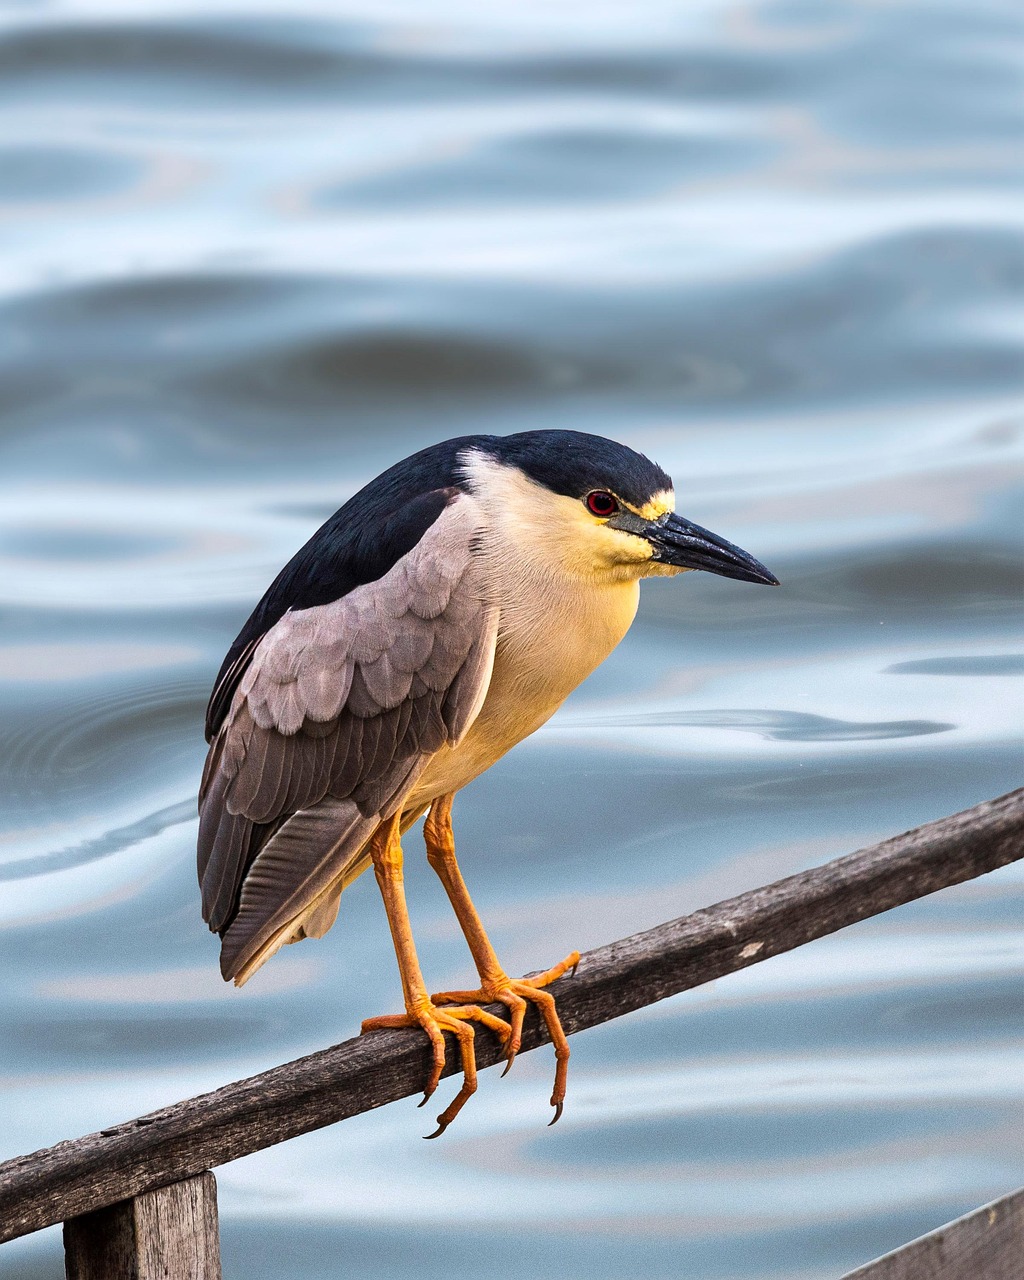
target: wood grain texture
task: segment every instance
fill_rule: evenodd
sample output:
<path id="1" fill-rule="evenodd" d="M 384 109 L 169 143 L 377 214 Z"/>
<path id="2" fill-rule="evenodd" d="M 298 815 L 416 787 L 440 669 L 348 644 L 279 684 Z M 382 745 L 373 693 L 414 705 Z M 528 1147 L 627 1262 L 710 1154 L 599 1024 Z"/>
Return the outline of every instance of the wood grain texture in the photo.
<path id="1" fill-rule="evenodd" d="M 66 1280 L 138 1280 L 137 1254 L 135 1233 L 134 1200 L 127 1200 L 70 1220 L 63 1227 Z M 159 1191 L 146 1194 L 158 1195 Z"/>
<path id="2" fill-rule="evenodd" d="M 846 1275 L 842 1280 L 1020 1280 L 1024 1273 L 1024 1188 L 949 1223 Z"/>
<path id="3" fill-rule="evenodd" d="M 69 1220 L 64 1225 L 66 1280 L 221 1280 L 215 1176 L 209 1171 Z"/>
<path id="4" fill-rule="evenodd" d="M 563 977 L 553 988 L 566 1032 L 580 1031 L 785 951 L 906 902 L 1001 867 L 1024 856 L 1024 788 L 855 853 L 585 954 L 575 977 Z M 426 1078 L 430 1056 L 426 1038 L 413 1031 L 383 1031 L 360 1037 L 123 1124 L 0 1164 L 0 1242 L 182 1178 L 420 1091 Z M 501 1048 L 488 1032 L 478 1033 L 478 1065 L 489 1066 L 501 1059 Z M 548 1041 L 532 1009 L 524 1032 L 524 1052 Z M 458 1071 L 458 1053 L 452 1053 L 446 1075 Z"/>

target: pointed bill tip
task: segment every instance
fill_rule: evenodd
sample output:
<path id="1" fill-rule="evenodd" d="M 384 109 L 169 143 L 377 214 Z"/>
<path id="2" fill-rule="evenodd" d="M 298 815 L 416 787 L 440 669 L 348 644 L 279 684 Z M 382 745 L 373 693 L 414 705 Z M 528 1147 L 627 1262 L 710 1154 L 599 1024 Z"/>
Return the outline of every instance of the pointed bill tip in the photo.
<path id="1" fill-rule="evenodd" d="M 652 527 L 648 535 L 655 549 L 655 560 L 686 569 L 701 570 L 736 580 L 775 586 L 781 585 L 777 577 L 765 566 L 748 552 L 707 529 L 673 513 Z"/>

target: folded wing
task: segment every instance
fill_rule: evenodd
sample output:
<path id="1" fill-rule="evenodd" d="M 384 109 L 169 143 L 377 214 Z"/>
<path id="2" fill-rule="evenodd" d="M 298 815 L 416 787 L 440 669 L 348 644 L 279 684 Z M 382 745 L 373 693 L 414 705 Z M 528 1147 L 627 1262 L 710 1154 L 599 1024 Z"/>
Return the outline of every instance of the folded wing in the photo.
<path id="1" fill-rule="evenodd" d="M 221 967 L 225 977 L 243 980 L 284 941 L 326 931 L 334 917 L 338 893 L 367 863 L 363 849 L 379 822 L 397 812 L 432 755 L 463 737 L 483 703 L 492 669 L 498 612 L 488 601 L 480 561 L 474 550 L 479 532 L 474 502 L 459 494 L 452 499 L 414 548 L 377 581 L 361 585 L 333 603 L 285 613 L 256 644 L 209 754 L 200 797 L 199 871 L 205 920 L 223 937 Z"/>

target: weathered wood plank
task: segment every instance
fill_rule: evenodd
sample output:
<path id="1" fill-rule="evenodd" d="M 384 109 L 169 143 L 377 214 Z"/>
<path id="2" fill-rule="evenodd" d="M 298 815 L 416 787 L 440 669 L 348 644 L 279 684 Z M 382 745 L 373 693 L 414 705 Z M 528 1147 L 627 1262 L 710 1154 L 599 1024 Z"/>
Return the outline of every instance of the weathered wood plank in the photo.
<path id="1" fill-rule="evenodd" d="M 946 886 L 967 880 L 1024 857 L 1024 788 L 826 864 L 585 954 L 576 976 L 561 979 L 554 989 L 565 1031 L 579 1031 L 719 977 Z M 360 1037 L 129 1122 L 0 1165 L 0 1242 L 162 1185 L 420 1091 L 427 1074 L 429 1053 L 425 1037 L 413 1032 L 387 1031 Z M 481 1068 L 501 1059 L 500 1047 L 488 1032 L 478 1035 L 478 1058 Z M 546 1042 L 546 1034 L 531 1009 L 523 1040 L 524 1052 Z M 458 1070 L 458 1054 L 450 1053 L 448 1075 Z"/>
<path id="2" fill-rule="evenodd" d="M 138 1274 L 134 1208 L 136 1199 L 124 1201 L 69 1220 L 63 1227 L 66 1280 L 138 1280 Z M 144 1194 L 160 1195 L 158 1191 Z"/>
<path id="3" fill-rule="evenodd" d="M 1024 1188 L 951 1222 L 847 1274 L 842 1280 L 1020 1280 L 1024 1273 Z"/>
<path id="4" fill-rule="evenodd" d="M 209 1171 L 69 1220 L 64 1225 L 66 1280 L 221 1280 L 215 1176 Z"/>

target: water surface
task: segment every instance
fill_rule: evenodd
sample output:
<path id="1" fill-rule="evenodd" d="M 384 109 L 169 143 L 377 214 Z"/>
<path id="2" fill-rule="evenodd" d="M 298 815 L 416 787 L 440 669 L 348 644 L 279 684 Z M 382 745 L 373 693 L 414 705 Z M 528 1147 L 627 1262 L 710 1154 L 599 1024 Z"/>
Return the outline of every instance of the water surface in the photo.
<path id="1" fill-rule="evenodd" d="M 772 591 L 701 575 L 650 584 L 628 640 L 552 722 L 459 797 L 457 828 L 465 873 L 510 971 L 528 971 L 1005 791 L 1020 781 L 1023 232 L 1019 17 L 1013 4 L 736 3 L 589 5 L 207 0 L 204 5 L 58 0 L 48 5 L 0 4 L 0 764 L 0 1078 L 4 1158 L 108 1125 L 353 1035 L 362 1017 L 398 1007 L 398 981 L 375 885 L 359 882 L 327 939 L 283 952 L 242 993 L 224 987 L 196 899 L 194 810 L 205 699 L 222 654 L 275 570 L 350 493 L 398 456 L 451 434 L 558 426 L 604 432 L 648 452 L 674 474 L 681 511 L 753 550 L 784 582 Z M 576 1038 L 565 1119 L 547 1130 L 550 1055 L 530 1054 L 503 1082 L 486 1072 L 477 1098 L 439 1144 L 412 1099 L 236 1163 L 218 1172 L 226 1276 L 307 1280 L 339 1276 L 707 1277 L 711 1280 L 825 1280 L 1024 1181 L 1023 873 L 1014 866 Z M 464 943 L 412 836 L 407 876 L 424 967 L 438 989 L 468 980 Z M 0 1274 L 40 1280 L 61 1276 L 59 1234 L 52 1230 L 0 1250 Z"/>

